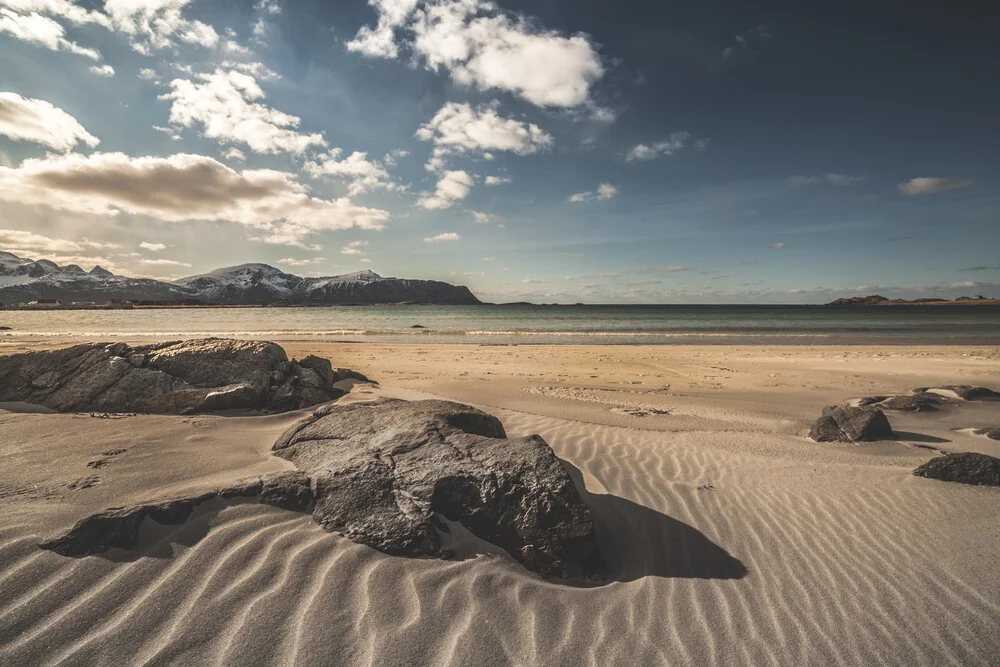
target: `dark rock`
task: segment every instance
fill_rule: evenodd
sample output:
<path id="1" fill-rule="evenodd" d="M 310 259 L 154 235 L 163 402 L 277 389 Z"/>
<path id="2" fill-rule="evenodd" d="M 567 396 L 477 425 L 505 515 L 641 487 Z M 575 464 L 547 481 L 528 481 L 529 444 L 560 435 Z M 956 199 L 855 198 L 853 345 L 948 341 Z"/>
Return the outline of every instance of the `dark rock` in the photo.
<path id="1" fill-rule="evenodd" d="M 946 385 L 938 387 L 932 389 L 948 390 L 953 392 L 958 395 L 961 399 L 968 400 L 1000 399 L 1000 392 L 995 391 L 984 387 L 965 385 Z"/>
<path id="2" fill-rule="evenodd" d="M 477 537 L 497 545 L 528 568 L 544 575 L 568 578 L 591 578 L 603 575 L 605 566 L 597 546 L 591 514 L 552 449 L 538 436 L 508 439 L 497 418 L 470 407 L 444 401 L 404 401 L 383 399 L 375 402 L 324 406 L 286 432 L 274 445 L 274 454 L 291 461 L 313 478 L 314 519 L 328 530 L 339 532 L 351 539 L 391 554 L 441 557 L 441 541 L 435 528 L 434 513 L 459 522 Z"/>
<path id="3" fill-rule="evenodd" d="M 66 534 L 40 543 L 38 547 L 67 556 L 82 556 L 99 554 L 115 548 L 127 550 L 137 550 L 140 526 L 147 518 L 163 525 L 178 525 L 186 521 L 200 504 L 218 498 L 228 500 L 259 497 L 259 502 L 296 511 L 307 512 L 311 506 L 310 480 L 297 470 L 265 477 L 244 480 L 226 488 L 188 497 L 124 507 L 110 508 L 80 520 Z"/>
<path id="4" fill-rule="evenodd" d="M 416 324 L 415 325 L 411 325 L 410 329 L 411 328 L 416 329 L 425 329 L 426 327 L 422 325 Z"/>
<path id="5" fill-rule="evenodd" d="M 267 477 L 262 480 L 262 488 L 260 492 L 260 502 L 266 504 L 293 511 L 308 512 L 312 506 L 312 496 L 310 480 L 308 476 L 298 471 L 290 471 Z"/>
<path id="6" fill-rule="evenodd" d="M 948 454 L 931 460 L 912 471 L 914 475 L 945 481 L 974 485 L 1000 486 L 1000 458 L 977 453 L 964 452 Z"/>
<path id="7" fill-rule="evenodd" d="M 887 419 L 882 411 L 871 407 L 829 406 L 824 409 L 821 417 L 814 424 L 809 435 L 816 442 L 843 442 L 874 441 L 892 438 L 894 434 Z"/>
<path id="8" fill-rule="evenodd" d="M 12 328 L 8 326 L 0 326 L 0 330 L 4 331 L 8 331 L 13 329 Z"/>
<path id="9" fill-rule="evenodd" d="M 943 397 L 937 394 L 924 392 L 910 395 L 898 396 L 889 397 L 877 403 L 877 407 L 882 409 L 899 411 L 920 412 L 933 411 L 938 409 L 937 405 L 945 400 Z"/>
<path id="10" fill-rule="evenodd" d="M 885 396 L 871 396 L 858 399 L 858 406 L 868 406 L 885 400 L 891 397 Z"/>
<path id="11" fill-rule="evenodd" d="M 1000 440 L 1000 427 L 992 427 L 990 428 L 985 428 L 977 429 L 973 432 L 977 435 L 981 435 L 994 440 Z"/>
<path id="12" fill-rule="evenodd" d="M 336 399 L 345 393 L 332 385 L 340 376 L 355 375 L 352 371 L 335 372 L 328 361 L 310 356 L 301 363 L 289 362 L 283 349 L 274 343 L 220 339 L 203 339 L 132 347 L 122 343 L 91 343 L 49 352 L 34 352 L 0 357 L 0 401 L 23 401 L 42 405 L 63 412 L 84 411 L 180 414 L 226 410 L 258 410 L 283 411 L 299 409 Z"/>

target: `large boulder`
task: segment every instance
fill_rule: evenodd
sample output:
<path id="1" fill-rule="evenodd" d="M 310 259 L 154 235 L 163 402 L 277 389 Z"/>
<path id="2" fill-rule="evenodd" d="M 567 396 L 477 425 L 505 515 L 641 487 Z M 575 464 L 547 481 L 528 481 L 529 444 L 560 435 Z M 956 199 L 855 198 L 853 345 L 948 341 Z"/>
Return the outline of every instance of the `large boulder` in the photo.
<path id="1" fill-rule="evenodd" d="M 387 553 L 414 556 L 443 556 L 435 513 L 463 525 L 473 534 L 500 547 L 530 569 L 544 575 L 566 578 L 594 578 L 602 575 L 605 565 L 597 546 L 591 514 L 558 458 L 540 436 L 508 439 L 498 419 L 469 406 L 434 400 L 409 402 L 382 398 L 376 402 L 324 406 L 290 429 L 273 445 L 274 454 L 291 461 L 313 479 L 314 519 L 325 528 Z"/>
<path id="2" fill-rule="evenodd" d="M 974 430 L 974 434 L 986 437 L 993 440 L 1000 440 L 1000 427 L 988 427 Z"/>
<path id="3" fill-rule="evenodd" d="M 817 442 L 850 442 L 883 440 L 892 438 L 894 434 L 887 419 L 882 411 L 871 407 L 829 406 L 823 409 L 822 415 L 814 424 L 810 432 L 810 438 Z"/>
<path id="4" fill-rule="evenodd" d="M 124 343 L 89 343 L 55 351 L 33 352 L 0 357 L 0 401 L 20 401 L 38 404 L 63 412 L 88 411 L 160 413 L 186 413 L 238 409 L 281 411 L 300 409 L 336 399 L 344 393 L 333 386 L 337 379 L 329 361 L 310 356 L 302 362 L 289 361 L 283 348 L 271 342 L 221 339 L 201 339 L 131 347 Z"/>
<path id="5" fill-rule="evenodd" d="M 975 485 L 1000 486 L 1000 458 L 972 452 L 948 454 L 931 460 L 915 469 L 912 474 L 919 476 L 940 480 Z"/>

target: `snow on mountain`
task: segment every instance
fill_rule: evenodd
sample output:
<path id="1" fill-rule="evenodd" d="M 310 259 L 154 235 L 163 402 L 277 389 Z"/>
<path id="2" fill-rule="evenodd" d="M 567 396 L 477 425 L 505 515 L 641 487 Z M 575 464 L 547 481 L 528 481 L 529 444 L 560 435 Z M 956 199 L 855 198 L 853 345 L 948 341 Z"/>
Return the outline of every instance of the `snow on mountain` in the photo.
<path id="1" fill-rule="evenodd" d="M 474 304 L 480 302 L 467 288 L 437 281 L 384 278 L 370 269 L 331 277 L 305 278 L 286 273 L 267 264 L 251 263 L 228 267 L 170 282 L 118 276 L 97 265 L 88 272 L 76 265 L 60 266 L 48 260 L 33 260 L 21 258 L 11 253 L 0 251 L 0 303 L 16 303 L 44 299 L 57 299 L 64 302 L 117 300 L 178 302 L 195 301 L 203 303 L 260 305 L 276 303 L 289 304 L 366 304 L 399 303 Z"/>

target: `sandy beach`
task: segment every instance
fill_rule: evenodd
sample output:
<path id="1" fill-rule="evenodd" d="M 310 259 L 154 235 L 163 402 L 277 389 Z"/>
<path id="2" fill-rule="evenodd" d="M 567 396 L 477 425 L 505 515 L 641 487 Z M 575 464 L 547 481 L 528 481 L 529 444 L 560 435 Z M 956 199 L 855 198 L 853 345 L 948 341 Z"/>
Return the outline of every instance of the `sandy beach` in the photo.
<path id="1" fill-rule="evenodd" d="M 450 561 L 389 556 L 323 530 L 307 516 L 257 504 L 207 504 L 182 526 L 144 528 L 142 555 L 120 551 L 74 559 L 38 549 L 37 544 L 101 508 L 196 492 L 242 477 L 292 468 L 268 452 L 275 439 L 304 413 L 263 416 L 149 416 L 44 414 L 14 405 L 0 415 L 0 664 L 204 665 L 645 665 L 672 664 L 810 665 L 1000 665 L 1000 490 L 913 477 L 911 470 L 942 452 L 971 451 L 1000 456 L 1000 442 L 973 435 L 969 429 L 1000 425 L 1000 403 L 955 401 L 935 413 L 887 413 L 898 441 L 822 445 L 805 437 L 824 406 L 874 394 L 905 394 L 917 387 L 965 383 L 1000 389 L 1000 350 L 994 347 L 736 346 L 571 346 L 397 345 L 287 342 L 288 356 L 320 355 L 378 381 L 379 385 L 358 384 L 342 402 L 383 396 L 448 399 L 473 405 L 500 417 L 509 435 L 541 434 L 564 463 L 595 515 L 601 549 L 616 571 L 615 581 L 602 586 L 574 586 L 543 580 L 502 554 Z M 3 353 L 43 348 L 14 342 Z"/>

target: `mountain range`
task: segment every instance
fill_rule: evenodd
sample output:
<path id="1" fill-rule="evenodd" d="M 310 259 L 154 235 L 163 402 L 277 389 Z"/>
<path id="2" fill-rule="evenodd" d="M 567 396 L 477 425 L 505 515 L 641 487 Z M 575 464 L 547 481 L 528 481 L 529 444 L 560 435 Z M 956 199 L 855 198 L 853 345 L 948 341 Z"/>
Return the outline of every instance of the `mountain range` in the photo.
<path id="1" fill-rule="evenodd" d="M 468 288 L 439 281 L 387 278 L 367 270 L 338 276 L 305 278 L 286 273 L 267 264 L 253 263 L 224 268 L 170 282 L 117 275 L 99 266 L 87 271 L 74 264 L 61 266 L 47 259 L 36 260 L 26 259 L 0 250 L 0 304 L 13 304 L 41 299 L 55 299 L 61 302 L 104 302 L 109 300 L 237 305 L 291 304 L 296 305 L 328 305 L 408 303 L 464 305 L 481 303 Z"/>

